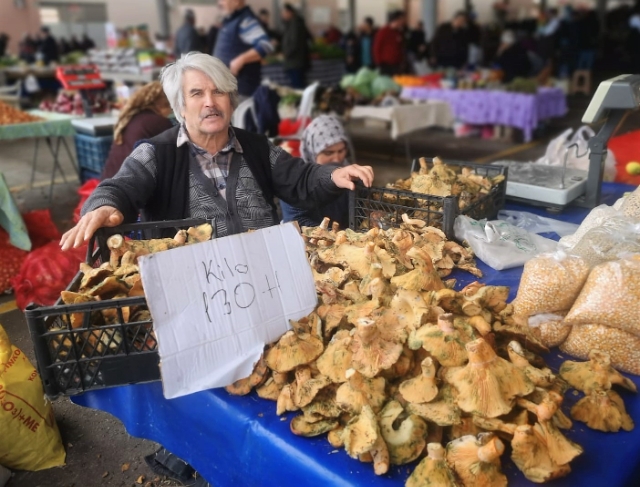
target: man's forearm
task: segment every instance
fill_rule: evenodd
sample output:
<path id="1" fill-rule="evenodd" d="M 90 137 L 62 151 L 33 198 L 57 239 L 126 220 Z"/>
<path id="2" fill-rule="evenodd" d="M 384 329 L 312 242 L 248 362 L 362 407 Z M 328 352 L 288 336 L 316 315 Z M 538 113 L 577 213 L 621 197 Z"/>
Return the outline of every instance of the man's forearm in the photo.
<path id="1" fill-rule="evenodd" d="M 251 63 L 261 61 L 262 57 L 258 51 L 254 48 L 251 48 L 238 56 L 236 59 L 240 59 L 244 65 Z"/>

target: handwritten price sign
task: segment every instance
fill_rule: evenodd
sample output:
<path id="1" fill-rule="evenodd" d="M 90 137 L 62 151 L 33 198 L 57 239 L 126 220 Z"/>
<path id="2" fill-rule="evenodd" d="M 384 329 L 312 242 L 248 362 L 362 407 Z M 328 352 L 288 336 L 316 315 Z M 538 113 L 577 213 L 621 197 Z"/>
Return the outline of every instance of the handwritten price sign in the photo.
<path id="1" fill-rule="evenodd" d="M 265 344 L 274 341 L 289 328 L 289 319 L 298 319 L 313 311 L 317 301 L 313 278 L 304 250 L 304 244 L 293 223 L 245 234 L 232 236 L 147 256 L 140 260 L 141 275 L 158 342 L 165 398 L 172 398 L 215 387 L 225 386 L 240 378 L 249 375 Z"/>

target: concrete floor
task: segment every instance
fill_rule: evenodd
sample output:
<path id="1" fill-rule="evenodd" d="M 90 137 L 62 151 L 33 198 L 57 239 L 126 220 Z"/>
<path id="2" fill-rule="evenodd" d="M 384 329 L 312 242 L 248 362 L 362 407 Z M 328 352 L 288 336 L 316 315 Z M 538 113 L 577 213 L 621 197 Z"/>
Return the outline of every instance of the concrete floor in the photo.
<path id="1" fill-rule="evenodd" d="M 67 452 L 67 466 L 40 472 L 16 472 L 7 487 L 107 487 L 136 486 L 136 479 L 143 475 L 148 486 L 169 486 L 178 484 L 156 477 L 144 463 L 143 457 L 157 449 L 157 444 L 129 436 L 120 421 L 106 413 L 77 406 L 64 397 L 55 401 L 54 407 Z M 569 115 L 561 119 L 551 121 L 532 143 L 524 144 L 516 142 L 522 134 L 514 133 L 514 140 L 484 140 L 476 138 L 455 138 L 451 132 L 440 130 L 425 130 L 412 134 L 409 140 L 412 156 L 439 156 L 452 159 L 482 162 L 504 159 L 526 161 L 535 159 L 543 154 L 548 140 L 568 126 L 576 128 L 588 102 L 587 98 L 571 98 Z M 47 182 L 51 172 L 51 158 L 42 145 L 39 156 L 34 189 L 27 189 L 30 177 L 34 146 L 30 139 L 10 142 L 0 142 L 0 169 L 14 191 L 14 196 L 21 209 L 26 210 L 50 207 L 55 220 L 62 232 L 70 227 L 72 211 L 77 201 L 76 191 L 78 184 L 72 164 L 66 154 L 62 153 L 62 163 L 69 182 L 54 185 L 53 200 L 49 206 Z M 405 154 L 404 143 L 390 140 L 387 130 L 366 127 L 360 122 L 348 124 L 353 138 L 358 163 L 372 165 L 376 174 L 376 184 L 380 185 L 408 175 L 409 162 Z M 0 297 L 0 321 L 6 329 L 12 341 L 33 359 L 33 351 L 23 314 L 16 310 L 10 311 L 12 296 Z M 640 128 L 640 116 L 627 118 L 624 129 Z M 128 463 L 131 467 L 123 473 L 122 465 Z"/>

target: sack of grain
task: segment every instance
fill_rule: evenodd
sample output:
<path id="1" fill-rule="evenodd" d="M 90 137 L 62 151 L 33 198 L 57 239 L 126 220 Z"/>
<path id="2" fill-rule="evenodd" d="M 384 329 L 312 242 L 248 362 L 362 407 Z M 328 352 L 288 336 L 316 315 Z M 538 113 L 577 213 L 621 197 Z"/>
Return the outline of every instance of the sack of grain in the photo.
<path id="1" fill-rule="evenodd" d="M 565 323 L 572 326 L 594 324 L 617 328 L 628 332 L 640 337 L 640 307 L 637 302 L 640 295 L 640 254 L 635 254 L 622 259 L 601 264 L 592 269 L 579 295 L 565 319 Z"/>
<path id="2" fill-rule="evenodd" d="M 528 318 L 533 315 L 558 312 L 570 309 L 578 295 L 589 273 L 589 267 L 585 261 L 577 256 L 569 255 L 561 251 L 550 254 L 543 254 L 534 258 L 525 264 L 517 295 L 513 302 L 514 313 Z"/>

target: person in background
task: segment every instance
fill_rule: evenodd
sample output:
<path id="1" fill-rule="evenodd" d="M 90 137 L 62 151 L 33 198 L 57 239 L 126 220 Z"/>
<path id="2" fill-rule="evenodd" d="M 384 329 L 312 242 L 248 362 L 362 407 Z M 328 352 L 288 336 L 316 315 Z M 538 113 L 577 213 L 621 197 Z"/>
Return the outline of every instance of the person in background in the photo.
<path id="1" fill-rule="evenodd" d="M 258 17 L 259 21 L 263 29 L 266 33 L 274 47 L 274 51 L 278 51 L 280 47 L 281 40 L 281 36 L 279 32 L 271 28 L 270 19 L 270 11 L 264 8 L 259 10 Z"/>
<path id="2" fill-rule="evenodd" d="M 441 24 L 437 29 L 431 44 L 431 64 L 435 66 L 444 67 L 462 68 L 468 62 L 469 40 L 467 29 L 467 14 L 462 11 L 458 11 L 454 16 L 451 22 Z"/>
<path id="3" fill-rule="evenodd" d="M 83 51 L 86 52 L 91 49 L 94 49 L 96 46 L 95 42 L 85 33 L 82 36 L 81 44 L 82 48 Z"/>
<path id="4" fill-rule="evenodd" d="M 334 25 L 330 25 L 327 30 L 323 34 L 323 40 L 328 44 L 337 46 L 341 43 L 343 35 L 341 31 Z"/>
<path id="5" fill-rule="evenodd" d="M 67 39 L 63 37 L 64 38 L 60 38 L 59 43 L 59 51 L 61 55 L 63 55 L 67 54 L 72 51 L 71 50 L 70 44 L 67 40 Z"/>
<path id="6" fill-rule="evenodd" d="M 141 140 L 149 139 L 172 127 L 171 121 L 167 117 L 173 112 L 160 82 L 155 81 L 145 85 L 133 93 L 121 111 L 114 129 L 114 140 L 107 158 L 101 179 L 111 178 L 119 171 L 124 161 L 132 152 L 136 143 Z"/>
<path id="7" fill-rule="evenodd" d="M 373 47 L 375 35 L 377 31 L 374 26 L 374 22 L 372 17 L 366 17 L 360 27 L 359 38 L 360 66 L 371 68 L 375 67 L 373 55 Z"/>
<path id="8" fill-rule="evenodd" d="M 250 7 L 245 5 L 245 0 L 219 0 L 218 5 L 225 16 L 220 27 L 215 45 L 214 56 L 220 59 L 224 64 L 228 66 L 231 72 L 237 79 L 239 95 L 243 98 L 250 97 L 261 83 L 261 61 L 265 56 L 273 51 L 273 47 L 266 33 Z"/>
<path id="9" fill-rule="evenodd" d="M 0 57 L 4 57 L 6 52 L 10 37 L 5 33 L 3 32 L 1 33 L 0 34 Z"/>
<path id="10" fill-rule="evenodd" d="M 476 11 L 472 10 L 467 13 L 467 27 L 466 27 L 468 43 L 468 53 L 467 60 L 469 65 L 473 67 L 479 66 L 483 62 L 481 44 L 482 33 L 482 29 L 477 21 L 477 16 Z"/>
<path id="11" fill-rule="evenodd" d="M 34 39 L 27 33 L 22 37 L 22 39 L 19 43 L 19 59 L 25 62 L 30 64 L 34 62 L 35 60 L 36 44 Z"/>
<path id="12" fill-rule="evenodd" d="M 373 46 L 373 57 L 376 65 L 382 74 L 390 76 L 400 74 L 404 61 L 404 53 L 405 49 L 404 42 L 403 31 L 405 24 L 405 15 L 403 11 L 398 10 L 389 14 L 389 22 L 376 33 Z"/>
<path id="13" fill-rule="evenodd" d="M 185 10 L 183 25 L 176 32 L 174 43 L 174 54 L 177 59 L 182 55 L 194 51 L 200 51 L 202 46 L 201 47 L 200 37 L 195 27 L 196 20 L 194 11 L 190 9 Z"/>
<path id="14" fill-rule="evenodd" d="M 347 160 L 348 150 L 350 146 L 349 139 L 341 123 L 336 117 L 328 115 L 320 115 L 311 122 L 305 129 L 302 135 L 301 150 L 303 160 L 308 164 L 345 166 L 349 164 Z M 324 206 L 311 209 L 304 209 L 295 207 L 284 202 L 280 202 L 284 222 L 297 221 L 300 226 L 318 226 L 322 221 L 324 217 L 329 217 L 333 221 L 338 222 L 342 229 L 348 228 L 349 224 L 348 201 L 348 193 L 344 192 L 332 201 Z"/>
<path id="15" fill-rule="evenodd" d="M 81 51 L 82 49 L 82 45 L 78 39 L 75 35 L 71 35 L 70 43 L 71 51 Z"/>
<path id="16" fill-rule="evenodd" d="M 297 12 L 291 4 L 285 2 L 281 13 L 284 26 L 282 40 L 282 50 L 284 57 L 284 68 L 290 82 L 290 86 L 294 88 L 301 89 L 306 88 L 305 73 L 309 66 L 310 61 L 309 56 L 309 44 L 311 37 L 303 18 Z"/>
<path id="17" fill-rule="evenodd" d="M 213 55 L 215 51 L 215 46 L 217 39 L 218 34 L 220 27 L 217 22 L 211 26 L 207 34 L 206 39 L 206 48 L 205 52 L 208 54 Z"/>
<path id="18" fill-rule="evenodd" d="M 427 45 L 426 34 L 424 29 L 424 25 L 422 21 L 418 21 L 415 28 L 409 31 L 407 47 L 411 63 L 424 59 L 427 54 Z"/>
<path id="19" fill-rule="evenodd" d="M 595 10 L 582 7 L 578 11 L 578 55 L 576 69 L 592 71 L 595 60 L 600 28 L 600 24 Z"/>
<path id="20" fill-rule="evenodd" d="M 345 65 L 347 73 L 356 73 L 361 66 L 361 57 L 359 39 L 355 32 L 349 31 L 344 37 L 342 46 L 345 53 Z"/>
<path id="21" fill-rule="evenodd" d="M 49 28 L 45 26 L 40 28 L 42 35 L 42 43 L 39 49 L 42 55 L 44 64 L 48 64 L 59 61 L 59 54 L 58 45 L 56 41 L 51 34 Z"/>
<path id="22" fill-rule="evenodd" d="M 502 80 L 505 84 L 511 82 L 514 78 L 519 77 L 526 78 L 531 74 L 532 66 L 526 50 L 520 42 L 517 42 L 514 32 L 510 30 L 505 30 L 501 37 L 501 44 L 498 50 L 495 63 L 504 73 Z"/>

